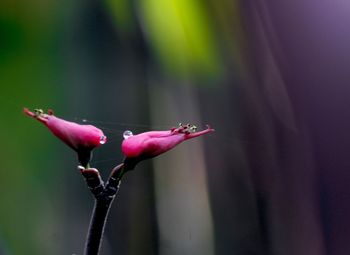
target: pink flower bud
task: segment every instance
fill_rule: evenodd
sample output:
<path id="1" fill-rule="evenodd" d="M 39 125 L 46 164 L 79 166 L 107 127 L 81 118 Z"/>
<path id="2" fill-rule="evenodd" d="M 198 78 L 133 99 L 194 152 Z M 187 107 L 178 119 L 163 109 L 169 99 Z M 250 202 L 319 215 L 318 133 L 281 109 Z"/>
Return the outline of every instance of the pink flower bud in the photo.
<path id="1" fill-rule="evenodd" d="M 122 151 L 125 156 L 125 163 L 129 169 L 133 169 L 139 161 L 157 156 L 173 148 L 177 145 L 186 140 L 200 136 L 213 131 L 215 131 L 208 126 L 205 130 L 198 132 L 195 131 L 196 127 L 190 124 L 184 125 L 180 124 L 180 128 L 173 128 L 168 131 L 152 131 L 143 133 L 136 135 L 131 135 L 125 136 L 125 139 L 122 144 Z"/>
<path id="2" fill-rule="evenodd" d="M 78 153 L 79 161 L 83 166 L 86 166 L 90 159 L 90 155 L 92 150 L 100 145 L 105 143 L 107 139 L 101 130 L 91 125 L 82 125 L 72 122 L 67 121 L 54 116 L 52 110 L 48 110 L 48 114 L 44 114 L 42 110 L 36 110 L 33 112 L 26 108 L 23 109 L 25 114 L 36 119 L 46 125 L 51 132 L 57 137 Z"/>

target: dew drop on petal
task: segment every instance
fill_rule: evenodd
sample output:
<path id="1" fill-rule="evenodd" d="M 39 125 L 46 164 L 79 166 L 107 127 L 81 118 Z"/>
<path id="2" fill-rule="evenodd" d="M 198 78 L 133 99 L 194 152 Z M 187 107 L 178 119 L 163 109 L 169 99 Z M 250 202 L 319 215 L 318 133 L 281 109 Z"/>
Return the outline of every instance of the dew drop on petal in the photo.
<path id="1" fill-rule="evenodd" d="M 130 130 L 126 130 L 125 132 L 124 130 L 123 137 L 125 139 L 127 139 L 131 136 L 133 136 L 133 134 Z"/>
<path id="2" fill-rule="evenodd" d="M 100 137 L 100 144 L 105 144 L 107 140 L 107 137 L 103 135 Z"/>

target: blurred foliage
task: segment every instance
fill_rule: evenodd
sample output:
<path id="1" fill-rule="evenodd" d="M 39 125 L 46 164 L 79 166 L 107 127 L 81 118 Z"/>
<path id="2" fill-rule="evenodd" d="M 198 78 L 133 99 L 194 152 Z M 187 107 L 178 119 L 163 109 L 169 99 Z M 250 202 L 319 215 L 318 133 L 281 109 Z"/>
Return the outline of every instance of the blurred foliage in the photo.
<path id="1" fill-rule="evenodd" d="M 204 2 L 197 0 L 172 0 L 168 1 L 156 0 L 142 0 L 140 3 L 140 12 L 142 27 L 146 35 L 153 50 L 167 69 L 169 71 L 186 76 L 197 74 L 218 76 L 221 70 L 221 62 L 218 54 L 216 37 Z"/>
<path id="2" fill-rule="evenodd" d="M 107 10 L 112 13 L 112 16 L 116 23 L 118 28 L 120 28 L 123 32 L 127 33 L 131 31 L 135 30 L 135 17 L 133 14 L 133 6 L 132 1 L 124 0 L 107 0 L 105 2 Z"/>
<path id="3" fill-rule="evenodd" d="M 60 98 L 63 92 L 59 87 L 62 71 L 59 55 L 57 40 L 58 36 L 57 21 L 58 15 L 55 3 L 46 3 L 42 1 L 32 1 L 29 6 L 19 1 L 1 1 L 0 6 L 0 75 L 1 95 L 0 106 L 3 120 L 0 127 L 0 138 L 3 144 L 0 152 L 2 156 L 2 164 L 0 192 L 1 209 L 0 214 L 0 236 L 5 249 L 11 254 L 40 254 L 48 248 L 46 244 L 41 242 L 47 230 L 49 234 L 55 226 L 54 214 L 47 205 L 48 199 L 48 191 L 56 172 L 50 172 L 49 166 L 58 160 L 43 152 L 48 148 L 54 152 L 55 150 L 51 139 L 45 139 L 46 135 L 42 128 L 22 116 L 22 107 L 30 105 L 48 107 L 61 105 Z M 38 143 L 38 137 L 43 138 Z"/>

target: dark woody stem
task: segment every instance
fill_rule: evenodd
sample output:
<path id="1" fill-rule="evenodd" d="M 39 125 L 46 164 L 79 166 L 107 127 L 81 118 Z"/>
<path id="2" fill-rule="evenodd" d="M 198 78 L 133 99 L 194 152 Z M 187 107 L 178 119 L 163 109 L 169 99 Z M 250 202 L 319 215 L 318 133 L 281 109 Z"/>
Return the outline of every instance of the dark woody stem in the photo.
<path id="1" fill-rule="evenodd" d="M 110 207 L 119 189 L 121 179 L 124 173 L 124 165 L 120 164 L 112 170 L 111 174 L 105 186 L 99 172 L 95 169 L 89 169 L 79 168 L 86 181 L 88 187 L 93 195 L 95 199 L 95 204 L 91 218 L 89 229 L 85 246 L 85 255 L 98 255 L 100 248 L 105 225 Z"/>

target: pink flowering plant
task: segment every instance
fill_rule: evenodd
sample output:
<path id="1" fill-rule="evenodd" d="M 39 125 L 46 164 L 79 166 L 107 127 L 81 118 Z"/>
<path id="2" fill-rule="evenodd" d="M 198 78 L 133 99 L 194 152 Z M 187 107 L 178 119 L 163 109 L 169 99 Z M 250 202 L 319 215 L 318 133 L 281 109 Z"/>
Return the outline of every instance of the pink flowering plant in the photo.
<path id="1" fill-rule="evenodd" d="M 88 187 L 95 199 L 95 205 L 92 213 L 90 225 L 85 246 L 85 255 L 97 255 L 99 252 L 104 229 L 109 209 L 119 189 L 121 180 L 124 174 L 129 170 L 133 170 L 140 161 L 155 157 L 168 151 L 184 141 L 206 134 L 215 130 L 207 126 L 207 129 L 197 132 L 197 127 L 190 124 L 184 125 L 180 124 L 178 128 L 173 128 L 166 131 L 154 131 L 146 132 L 134 135 L 129 131 L 124 132 L 124 139 L 121 146 L 122 151 L 125 157 L 122 163 L 116 166 L 111 172 L 110 176 L 106 182 L 103 181 L 98 170 L 90 167 L 89 163 L 92 156 L 92 150 L 107 142 L 107 138 L 99 128 L 91 125 L 84 125 L 64 120 L 55 116 L 51 109 L 46 114 L 40 109 L 35 109 L 34 111 L 24 108 L 24 113 L 42 123 L 57 137 L 76 152 L 79 164 L 78 168 L 85 179 Z"/>
<path id="2" fill-rule="evenodd" d="M 49 109 L 47 115 L 40 109 L 35 109 L 33 112 L 26 108 L 24 108 L 23 112 L 27 115 L 36 119 L 45 125 L 52 133 L 66 144 L 71 148 L 77 152 L 79 162 L 82 166 L 87 167 L 91 157 L 91 153 L 94 148 L 106 143 L 107 138 L 101 130 L 91 125 L 82 125 L 72 122 L 64 120 L 60 118 L 56 117 L 51 109 Z"/>
<path id="3" fill-rule="evenodd" d="M 184 125 L 180 124 L 178 128 L 173 128 L 168 131 L 152 131 L 143 133 L 136 135 L 125 136 L 125 139 L 122 144 L 122 151 L 125 156 L 124 164 L 127 169 L 133 169 L 137 163 L 142 160 L 152 158 L 164 153 L 173 148 L 177 145 L 186 140 L 200 136 L 210 132 L 215 131 L 208 126 L 207 125 L 207 129 L 196 133 L 196 127 L 190 124 Z"/>

